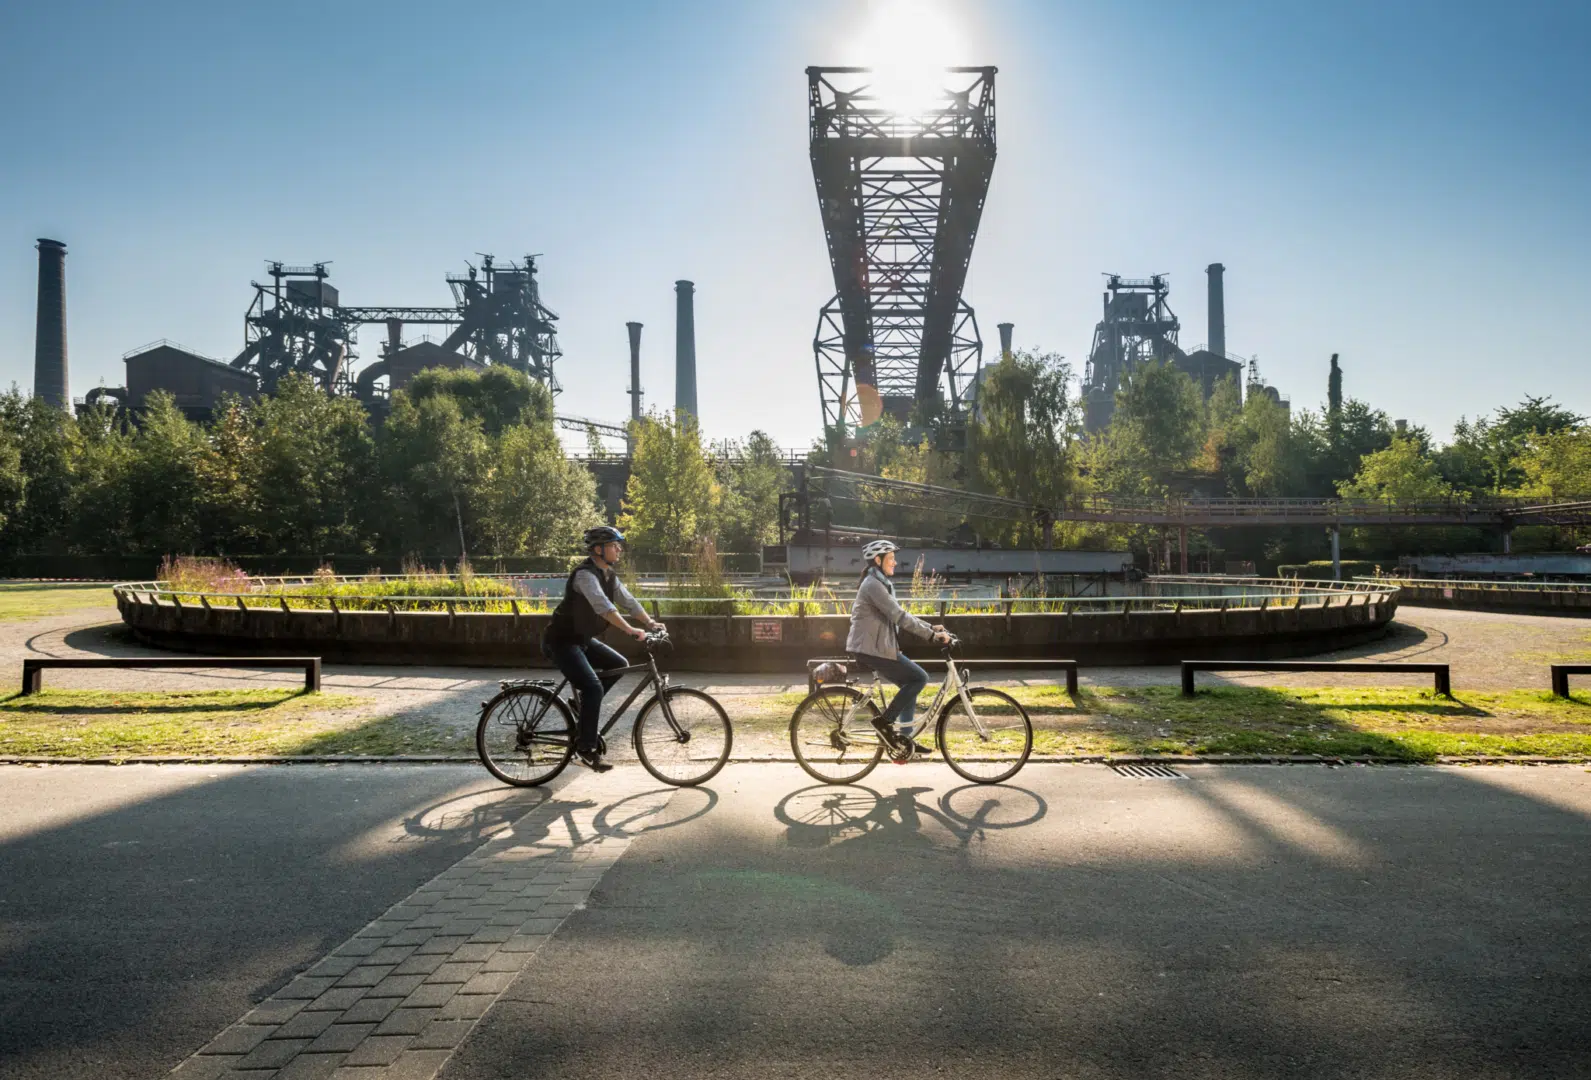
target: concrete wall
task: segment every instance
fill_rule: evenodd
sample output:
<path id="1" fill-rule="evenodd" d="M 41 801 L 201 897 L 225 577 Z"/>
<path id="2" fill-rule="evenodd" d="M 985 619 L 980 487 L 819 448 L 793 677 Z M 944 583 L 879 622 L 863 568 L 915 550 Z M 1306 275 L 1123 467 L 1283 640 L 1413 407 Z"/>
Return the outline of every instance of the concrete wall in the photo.
<path id="1" fill-rule="evenodd" d="M 1515 554 L 1487 553 L 1470 553 L 1450 555 L 1413 555 L 1400 557 L 1397 565 L 1412 569 L 1415 576 L 1457 574 L 1503 576 L 1534 575 L 1570 575 L 1591 577 L 1591 555 L 1574 552 L 1543 552 Z"/>
<path id="2" fill-rule="evenodd" d="M 1400 586 L 1399 601 L 1410 605 L 1531 614 L 1591 616 L 1591 591 L 1529 587 L 1511 589 L 1497 585 L 1474 583 L 1469 587 L 1456 581 L 1449 585 Z"/>
<path id="3" fill-rule="evenodd" d="M 963 640 L 966 658 L 1067 658 L 1092 663 L 1129 664 L 1168 663 L 1183 659 L 1261 659 L 1312 654 L 1363 642 L 1383 635 L 1397 608 L 1394 599 L 1358 594 L 1351 603 L 1295 608 L 1137 612 L 1126 614 L 1009 614 L 948 616 L 942 621 Z M 319 655 L 331 661 L 382 664 L 435 664 L 524 667 L 544 665 L 537 646 L 548 615 L 346 612 L 194 607 L 134 601 L 119 593 L 118 602 L 124 622 L 140 642 L 181 651 L 244 655 Z M 804 673 L 806 659 L 842 653 L 849 616 L 675 616 L 667 619 L 676 646 L 665 666 L 678 671 L 746 671 Z M 914 645 L 907 654 L 920 658 L 938 655 L 932 646 Z M 629 640 L 609 642 L 633 656 Z"/>

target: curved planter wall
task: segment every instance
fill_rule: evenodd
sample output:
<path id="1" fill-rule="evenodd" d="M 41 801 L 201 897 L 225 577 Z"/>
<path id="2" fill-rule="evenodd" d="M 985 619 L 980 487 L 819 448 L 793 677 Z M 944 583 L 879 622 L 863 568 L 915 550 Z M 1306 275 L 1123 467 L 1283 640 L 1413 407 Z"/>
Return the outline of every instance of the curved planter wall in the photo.
<path id="1" fill-rule="evenodd" d="M 1188 659 L 1265 659 L 1313 654 L 1382 637 L 1397 607 L 1391 596 L 1357 594 L 1353 603 L 1261 609 L 1160 611 L 1102 614 L 988 614 L 947 616 L 942 622 L 964 641 L 963 656 L 975 659 L 1073 658 L 1087 663 L 1152 664 Z M 123 620 L 140 642 L 167 649 L 225 655 L 318 655 L 332 662 L 523 667 L 546 666 L 537 646 L 549 616 L 442 612 L 348 612 L 210 607 L 136 601 L 119 592 L 118 603 Z M 849 617 L 827 616 L 674 616 L 666 619 L 675 646 L 667 665 L 674 670 L 712 672 L 804 672 L 806 659 L 842 652 Z M 931 646 L 907 644 L 908 652 L 920 658 L 937 654 Z M 635 654 L 632 642 L 607 639 L 628 656 Z"/>
<path id="2" fill-rule="evenodd" d="M 1513 613 L 1591 617 L 1591 593 L 1567 589 L 1560 591 L 1538 588 L 1509 589 L 1505 586 L 1490 584 L 1467 587 L 1455 581 L 1452 585 L 1432 584 L 1400 584 L 1398 598 L 1411 605 Z"/>

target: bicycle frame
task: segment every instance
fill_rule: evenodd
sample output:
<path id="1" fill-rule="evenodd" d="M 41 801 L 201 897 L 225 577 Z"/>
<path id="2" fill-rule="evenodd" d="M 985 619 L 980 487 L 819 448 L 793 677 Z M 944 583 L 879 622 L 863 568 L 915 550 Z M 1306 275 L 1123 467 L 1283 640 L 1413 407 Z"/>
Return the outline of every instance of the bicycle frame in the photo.
<path id="1" fill-rule="evenodd" d="M 922 719 L 912 727 L 909 737 L 915 738 L 918 732 L 928 730 L 936 725 L 942 712 L 949 707 L 951 698 L 948 692 L 953 687 L 955 697 L 960 700 L 978 735 L 986 743 L 990 735 L 978 716 L 966 692 L 966 675 L 947 652 L 945 678 L 936 690 L 934 697 L 923 713 Z M 876 698 L 881 711 L 889 705 L 883 690 L 886 680 L 874 671 L 872 683 L 859 699 L 848 707 L 841 720 L 841 727 L 849 733 L 848 725 L 858 704 Z M 860 734 L 873 734 L 869 724 L 869 731 Z"/>
<path id="2" fill-rule="evenodd" d="M 658 671 L 654 657 L 649 652 L 646 663 L 629 665 L 600 672 L 599 677 L 610 677 L 616 682 L 628 674 L 640 672 L 646 673 L 624 700 L 610 715 L 607 721 L 599 730 L 599 737 L 604 738 L 641 694 L 650 687 L 656 686 L 665 718 L 676 736 L 683 734 L 663 693 L 668 687 L 669 676 Z M 540 723 L 552 703 L 549 698 L 530 720 L 529 725 L 533 728 Z M 564 692 L 569 686 L 569 679 L 565 676 L 552 690 L 552 698 L 563 698 Z M 571 691 L 570 700 L 577 698 L 575 692 Z M 550 680 L 545 680 L 543 685 L 551 685 Z"/>

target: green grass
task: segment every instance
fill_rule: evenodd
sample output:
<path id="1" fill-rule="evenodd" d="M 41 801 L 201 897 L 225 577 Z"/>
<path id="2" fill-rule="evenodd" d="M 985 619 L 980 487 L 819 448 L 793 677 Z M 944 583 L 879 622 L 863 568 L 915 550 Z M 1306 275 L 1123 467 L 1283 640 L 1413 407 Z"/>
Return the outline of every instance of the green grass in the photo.
<path id="1" fill-rule="evenodd" d="M 52 690 L 0 700 L 0 755 L 73 757 L 315 755 L 388 755 L 445 751 L 471 752 L 460 734 L 407 719 L 363 720 L 358 711 L 369 699 L 345 695 L 278 689 L 151 692 Z"/>
<path id="2" fill-rule="evenodd" d="M 0 582 L 0 620 L 33 619 L 93 608 L 114 608 L 116 603 L 109 585 L 96 583 Z"/>

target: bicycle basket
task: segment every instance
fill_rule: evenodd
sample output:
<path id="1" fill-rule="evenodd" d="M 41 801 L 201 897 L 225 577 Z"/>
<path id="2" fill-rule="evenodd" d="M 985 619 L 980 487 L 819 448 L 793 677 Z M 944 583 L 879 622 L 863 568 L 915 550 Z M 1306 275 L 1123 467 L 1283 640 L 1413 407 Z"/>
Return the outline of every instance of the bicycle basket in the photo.
<path id="1" fill-rule="evenodd" d="M 849 671 L 847 664 L 832 661 L 820 664 L 813 670 L 812 675 L 813 682 L 819 686 L 844 683 L 848 681 Z"/>

